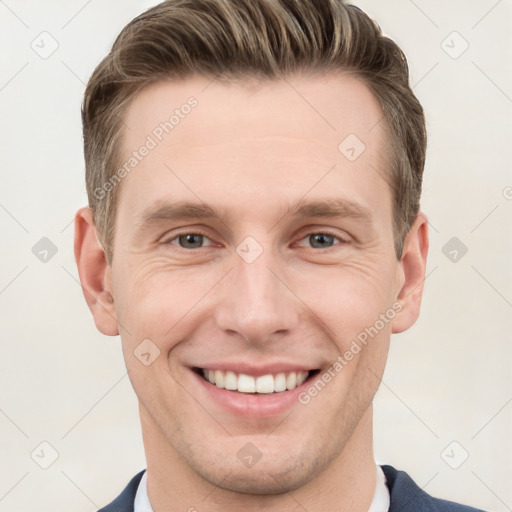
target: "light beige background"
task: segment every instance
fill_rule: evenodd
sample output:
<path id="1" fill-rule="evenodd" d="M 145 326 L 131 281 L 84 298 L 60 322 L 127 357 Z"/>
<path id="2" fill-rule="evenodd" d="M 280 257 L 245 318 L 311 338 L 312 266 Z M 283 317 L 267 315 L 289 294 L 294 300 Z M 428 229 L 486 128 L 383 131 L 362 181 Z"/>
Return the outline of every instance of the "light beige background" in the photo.
<path id="1" fill-rule="evenodd" d="M 145 467 L 136 400 L 124 368 L 119 338 L 106 338 L 97 332 L 78 285 L 72 248 L 74 212 L 86 202 L 79 107 L 86 81 L 122 27 L 138 13 L 157 2 L 137 0 L 0 0 L 0 129 L 1 145 L 0 230 L 2 239 L 0 255 L 0 512 L 73 510 L 77 512 L 93 512 L 116 496 L 136 472 Z M 375 403 L 375 444 L 377 460 L 407 471 L 428 493 L 498 512 L 512 511 L 512 341 L 510 322 L 512 311 L 512 72 L 512 0 L 433 1 L 421 0 L 358 1 L 407 52 L 415 91 L 426 109 L 430 137 L 422 206 L 430 221 L 431 246 L 421 319 L 409 332 L 393 337 L 388 366 Z M 48 237 L 59 251 L 44 264 L 31 251 L 41 237 Z M 455 236 L 469 249 L 454 263 L 443 252 L 444 245 Z M 31 48 L 31 44 L 50 50 L 54 39 L 58 49 L 45 60 Z M 46 470 L 39 465 L 51 463 L 52 449 L 40 443 L 47 441 L 59 456 Z"/>

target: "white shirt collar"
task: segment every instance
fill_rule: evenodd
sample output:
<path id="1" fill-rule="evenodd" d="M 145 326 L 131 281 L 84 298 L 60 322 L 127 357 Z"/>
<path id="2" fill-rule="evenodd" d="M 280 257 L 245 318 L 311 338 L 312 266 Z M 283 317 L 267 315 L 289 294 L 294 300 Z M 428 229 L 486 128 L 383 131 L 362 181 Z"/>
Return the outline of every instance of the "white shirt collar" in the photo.
<path id="1" fill-rule="evenodd" d="M 381 467 L 377 464 L 377 475 L 376 488 L 375 492 L 374 497 L 370 506 L 368 512 L 388 512 L 390 504 L 390 496 L 388 488 L 386 483 L 386 479 L 383 471 Z"/>
<path id="2" fill-rule="evenodd" d="M 145 471 L 141 479 L 138 487 L 134 502 L 134 512 L 153 512 L 148 496 L 147 491 L 147 471 Z"/>
<path id="3" fill-rule="evenodd" d="M 375 494 L 369 509 L 368 512 L 388 512 L 390 503 L 390 498 L 389 491 L 386 484 L 385 476 L 381 467 L 377 464 L 377 478 Z M 134 503 L 134 512 L 153 512 L 147 493 L 147 471 L 145 471 L 140 481 L 137 491 Z"/>

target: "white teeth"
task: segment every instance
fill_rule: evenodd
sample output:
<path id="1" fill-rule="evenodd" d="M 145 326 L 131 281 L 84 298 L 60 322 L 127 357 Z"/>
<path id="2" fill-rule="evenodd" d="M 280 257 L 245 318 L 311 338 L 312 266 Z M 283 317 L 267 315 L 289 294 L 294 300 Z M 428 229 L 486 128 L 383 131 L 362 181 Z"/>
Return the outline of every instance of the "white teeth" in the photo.
<path id="1" fill-rule="evenodd" d="M 307 378 L 309 374 L 309 372 L 298 372 L 297 375 L 296 381 L 296 385 L 297 387 L 301 385 Z"/>
<path id="2" fill-rule="evenodd" d="M 296 373 L 292 372 L 287 377 L 286 381 L 286 385 L 288 390 L 293 390 L 296 386 L 296 382 L 297 378 Z"/>
<path id="3" fill-rule="evenodd" d="M 271 374 L 255 377 L 245 374 L 237 374 L 232 371 L 210 370 L 203 370 L 203 374 L 206 380 L 220 388 L 243 393 L 257 393 L 268 394 L 276 392 L 282 392 L 288 390 L 292 390 L 304 383 L 310 372 L 304 371 L 286 373 Z"/>
<path id="4" fill-rule="evenodd" d="M 228 390 L 237 390 L 238 385 L 238 381 L 237 377 L 235 373 L 231 371 L 229 371 L 225 373 L 224 382 L 224 388 Z"/>
<path id="5" fill-rule="evenodd" d="M 222 371 L 218 370 L 216 370 L 214 374 L 215 379 L 215 383 L 217 387 L 223 388 L 224 386 L 224 375 Z"/>
<path id="6" fill-rule="evenodd" d="M 255 388 L 256 386 L 254 377 L 243 374 L 239 374 L 238 379 L 238 391 L 248 393 L 253 393 L 257 390 Z"/>
<path id="7" fill-rule="evenodd" d="M 286 376 L 284 373 L 280 373 L 275 376 L 274 381 L 274 391 L 277 392 L 285 391 L 287 389 L 286 386 Z"/>
<path id="8" fill-rule="evenodd" d="M 261 393 L 274 393 L 274 377 L 270 374 L 268 375 L 261 376 L 256 379 L 256 392 Z"/>

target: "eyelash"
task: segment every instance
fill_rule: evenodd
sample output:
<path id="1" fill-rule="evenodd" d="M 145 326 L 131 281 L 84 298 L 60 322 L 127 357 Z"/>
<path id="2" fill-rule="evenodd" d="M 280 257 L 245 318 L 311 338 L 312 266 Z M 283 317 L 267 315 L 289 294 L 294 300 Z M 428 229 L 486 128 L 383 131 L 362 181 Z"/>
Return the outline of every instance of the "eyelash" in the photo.
<path id="1" fill-rule="evenodd" d="M 341 243 L 337 245 L 347 244 L 349 242 L 338 235 L 328 230 L 322 230 L 320 231 L 311 231 L 305 234 L 299 241 L 301 241 L 312 235 L 324 235 L 331 236 L 336 239 Z M 178 239 L 182 236 L 187 235 L 200 235 L 206 238 L 211 241 L 209 237 L 206 233 L 199 231 L 184 231 L 173 236 L 173 238 L 167 240 L 164 244 L 175 245 L 171 243 Z M 202 247 L 190 249 L 182 248 L 184 247 L 176 246 L 180 249 L 187 251 L 191 251 L 205 248 L 207 247 Z M 323 250 L 320 248 L 308 247 L 317 251 Z M 333 249 L 336 247 L 334 246 L 323 249 L 326 250 Z"/>

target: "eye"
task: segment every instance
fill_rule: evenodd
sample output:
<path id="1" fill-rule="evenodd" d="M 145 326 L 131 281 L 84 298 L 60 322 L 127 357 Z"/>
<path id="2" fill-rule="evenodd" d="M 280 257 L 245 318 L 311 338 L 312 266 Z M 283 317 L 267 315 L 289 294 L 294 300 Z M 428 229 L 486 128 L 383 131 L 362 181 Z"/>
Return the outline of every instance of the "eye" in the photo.
<path id="1" fill-rule="evenodd" d="M 311 245 L 311 247 L 321 249 L 330 248 L 335 245 L 334 241 L 337 240 L 341 242 L 341 244 L 347 243 L 347 241 L 332 233 L 326 232 L 315 232 L 309 234 L 301 240 L 307 240 Z"/>
<path id="2" fill-rule="evenodd" d="M 176 245 L 175 240 L 181 248 L 186 249 L 196 249 L 204 247 L 203 243 L 206 239 L 211 242 L 209 238 L 205 235 L 201 233 L 187 233 L 182 233 L 177 235 L 171 239 L 166 242 L 167 244 Z M 211 245 L 210 243 L 206 245 Z"/>

